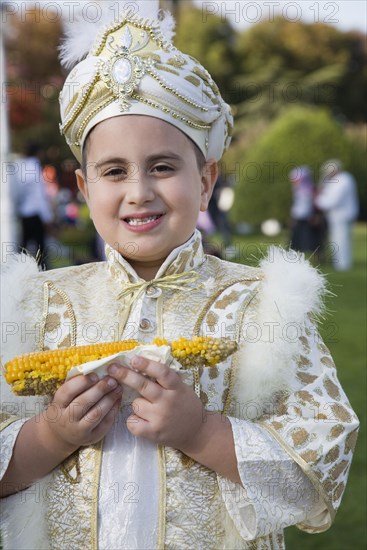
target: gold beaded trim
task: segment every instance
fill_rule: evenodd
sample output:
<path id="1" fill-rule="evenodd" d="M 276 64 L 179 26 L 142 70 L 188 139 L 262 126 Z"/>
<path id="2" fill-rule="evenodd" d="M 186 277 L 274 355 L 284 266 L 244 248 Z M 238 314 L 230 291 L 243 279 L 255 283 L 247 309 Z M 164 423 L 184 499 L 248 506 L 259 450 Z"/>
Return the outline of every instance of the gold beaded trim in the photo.
<path id="1" fill-rule="evenodd" d="M 93 90 L 94 85 L 96 84 L 99 79 L 99 74 L 97 73 L 93 78 L 84 91 L 79 101 L 75 107 L 71 111 L 68 115 L 64 123 L 61 127 L 62 134 L 63 132 L 64 134 L 66 130 L 72 123 L 81 112 L 90 94 Z"/>
<path id="2" fill-rule="evenodd" d="M 211 125 L 197 123 L 192 121 L 173 110 L 167 107 L 165 107 L 152 100 L 145 98 L 137 94 L 133 94 L 131 97 L 136 100 L 148 105 L 154 108 L 160 109 L 161 111 L 171 115 L 172 117 L 180 120 L 189 126 L 195 129 L 202 130 L 210 129 Z"/>
<path id="3" fill-rule="evenodd" d="M 181 94 L 174 88 L 166 82 L 164 82 L 162 78 L 156 73 L 152 70 L 148 68 L 148 73 L 159 83 L 162 88 L 169 91 L 177 97 L 185 102 L 191 106 L 201 110 L 203 112 L 208 112 L 207 108 L 201 106 L 195 102 L 185 96 Z"/>
<path id="4" fill-rule="evenodd" d="M 65 133 L 69 126 L 71 125 L 81 112 L 83 110 L 84 106 L 93 90 L 94 87 L 100 79 L 98 72 L 92 80 L 88 85 L 84 91 L 78 103 L 72 110 L 69 114 L 67 118 L 61 128 L 62 133 Z"/>
<path id="5" fill-rule="evenodd" d="M 49 301 L 49 288 L 50 282 L 46 282 L 45 284 L 44 282 L 44 288 L 43 305 L 42 320 L 40 330 L 39 351 L 44 351 L 44 345 L 45 331 L 48 313 Z"/>
<path id="6" fill-rule="evenodd" d="M 99 56 L 106 44 L 107 39 L 109 34 L 114 32 L 120 29 L 123 25 L 129 24 L 139 29 L 146 31 L 158 46 L 162 49 L 166 51 L 172 48 L 172 44 L 165 39 L 161 33 L 160 29 L 154 26 L 154 23 L 147 20 L 140 19 L 134 20 L 127 18 L 121 22 L 115 23 L 106 28 L 100 39 L 99 37 L 98 41 L 99 45 L 98 45 L 90 52 L 90 56 Z"/>
<path id="7" fill-rule="evenodd" d="M 115 97 L 111 97 L 105 101 L 100 104 L 99 106 L 92 110 L 82 122 L 77 133 L 77 141 L 73 143 L 75 146 L 80 147 L 80 140 L 83 134 L 84 130 L 92 118 L 107 106 L 115 101 Z"/>
<path id="8" fill-rule="evenodd" d="M 159 484 L 160 490 L 159 499 L 158 522 L 157 546 L 157 550 L 164 550 L 165 546 L 166 520 L 166 465 L 165 450 L 164 446 L 159 445 L 158 448 L 159 476 Z"/>
<path id="9" fill-rule="evenodd" d="M 201 391 L 200 376 L 200 372 L 199 367 L 195 367 L 193 368 L 194 388 L 195 393 L 200 399 L 201 395 Z"/>
<path id="10" fill-rule="evenodd" d="M 227 394 L 223 408 L 223 413 L 226 417 L 229 413 L 232 403 L 234 382 L 236 373 L 238 369 L 238 353 L 233 355 Z M 238 343 L 239 341 L 244 317 L 247 309 L 250 304 L 258 294 L 258 290 L 256 289 L 251 292 L 242 305 L 241 309 L 238 314 L 236 325 L 236 333 L 235 338 Z"/>

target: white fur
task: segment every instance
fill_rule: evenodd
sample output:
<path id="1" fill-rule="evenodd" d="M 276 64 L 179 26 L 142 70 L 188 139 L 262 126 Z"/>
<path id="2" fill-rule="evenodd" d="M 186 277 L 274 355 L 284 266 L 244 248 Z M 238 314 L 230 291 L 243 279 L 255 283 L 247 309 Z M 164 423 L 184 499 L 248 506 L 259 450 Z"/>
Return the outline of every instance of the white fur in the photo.
<path id="1" fill-rule="evenodd" d="M 292 386 L 295 376 L 294 359 L 301 351 L 301 345 L 297 336 L 302 333 L 309 313 L 320 315 L 323 309 L 323 297 L 325 293 L 325 281 L 323 276 L 317 272 L 301 254 L 275 247 L 271 247 L 266 258 L 261 261 L 260 265 L 264 278 L 260 288 L 256 314 L 252 328 L 250 324 L 246 331 L 247 339 L 239 353 L 239 366 L 235 391 L 235 398 L 239 407 L 238 412 L 243 411 L 247 417 L 253 419 L 261 415 L 273 401 L 276 393 L 289 390 Z"/>
<path id="2" fill-rule="evenodd" d="M 29 281 L 39 273 L 39 268 L 34 258 L 25 254 L 7 256 L 6 262 L 1 265 L 1 316 L 3 333 L 2 338 L 2 351 L 1 360 L 3 364 L 14 356 L 33 351 L 32 338 L 24 338 L 20 329 L 22 323 L 30 324 L 32 320 L 31 313 L 29 318 L 22 307 L 22 303 L 29 289 Z M 49 547 L 47 540 L 46 509 L 41 496 L 46 493 L 45 489 L 49 480 L 47 476 L 23 492 L 8 497 L 2 500 L 1 509 L 1 529 L 3 548 L 19 550 L 33 548 L 44 550 Z M 10 391 L 10 387 L 5 381 L 4 377 L 0 375 L 1 385 L 1 406 L 4 411 L 22 417 L 32 416 L 44 408 L 45 401 L 44 397 L 17 397 Z M 15 335 L 7 338 L 8 330 L 15 331 Z M 33 525 L 34 529 L 29 529 L 29 525 Z M 40 504 L 35 505 L 35 501 Z"/>
<path id="3" fill-rule="evenodd" d="M 3 327 L 3 330 L 9 331 L 12 323 L 18 324 L 22 321 L 24 314 L 21 304 L 25 296 L 24 294 L 27 290 L 26 282 L 39 273 L 39 268 L 34 258 L 24 253 L 9 255 L 4 263 L 1 264 L 1 269 L 0 273 L 1 281 L 1 315 L 2 323 L 9 323 L 8 328 Z M 14 355 L 28 352 L 27 346 L 27 342 L 20 338 L 18 344 L 22 349 L 18 350 Z M 4 350 L 8 349 L 5 344 L 2 353 L 2 359 L 7 360 L 13 356 L 9 348 L 10 357 L 4 356 Z M 4 343 L 4 332 L 3 334 L 2 343 Z"/>
<path id="4" fill-rule="evenodd" d="M 2 329 L 1 364 L 3 365 L 15 356 L 34 351 L 34 336 L 31 329 L 34 322 L 31 311 L 25 311 L 22 304 L 27 292 L 29 292 L 29 281 L 39 273 L 39 268 L 34 258 L 26 254 L 8 255 L 5 263 L 1 264 L 0 282 L 1 286 L 1 315 Z M 23 398 L 15 396 L 10 390 L 10 386 L 6 383 L 4 377 L 0 375 L 0 397 L 2 407 L 8 412 L 21 417 L 34 415 L 44 407 L 45 401 L 44 397 L 27 397 Z"/>
<path id="5" fill-rule="evenodd" d="M 68 21 L 64 20 L 65 34 L 65 38 L 60 47 L 60 59 L 61 63 L 65 68 L 69 69 L 87 56 L 95 42 L 96 39 L 112 22 L 121 20 L 127 15 L 135 17 L 138 20 L 148 20 L 159 26 L 163 35 L 166 40 L 171 41 L 174 34 L 175 21 L 172 15 L 166 11 L 159 12 L 159 0 L 139 0 L 129 1 L 125 0 L 118 3 L 114 0 L 104 0 L 102 4 L 101 16 L 94 21 L 81 12 L 77 18 Z"/>

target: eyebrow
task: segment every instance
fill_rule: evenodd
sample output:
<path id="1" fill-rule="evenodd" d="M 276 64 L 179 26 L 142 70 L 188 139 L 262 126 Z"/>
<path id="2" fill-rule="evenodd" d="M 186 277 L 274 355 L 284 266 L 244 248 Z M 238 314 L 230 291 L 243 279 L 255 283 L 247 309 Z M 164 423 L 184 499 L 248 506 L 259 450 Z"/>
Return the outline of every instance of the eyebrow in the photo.
<path id="1" fill-rule="evenodd" d="M 168 159 L 182 161 L 182 156 L 179 155 L 171 151 L 163 151 L 152 155 L 151 155 L 146 158 L 146 162 L 152 162 L 161 159 Z M 116 156 L 114 157 L 110 157 L 102 158 L 99 162 L 95 163 L 95 168 L 99 169 L 108 164 L 130 164 L 133 162 L 121 157 Z"/>

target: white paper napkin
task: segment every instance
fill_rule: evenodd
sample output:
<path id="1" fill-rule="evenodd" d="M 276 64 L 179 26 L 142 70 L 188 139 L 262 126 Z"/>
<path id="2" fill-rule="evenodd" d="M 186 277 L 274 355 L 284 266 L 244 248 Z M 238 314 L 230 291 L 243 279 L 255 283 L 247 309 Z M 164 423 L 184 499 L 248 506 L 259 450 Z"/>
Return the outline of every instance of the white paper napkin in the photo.
<path id="1" fill-rule="evenodd" d="M 72 368 L 68 373 L 66 378 L 67 380 L 73 377 L 81 374 L 85 375 L 93 372 L 98 375 L 99 379 L 100 379 L 107 375 L 108 366 L 114 363 L 119 364 L 125 367 L 131 368 L 131 359 L 136 356 L 141 356 L 147 359 L 156 361 L 163 364 L 167 364 L 171 368 L 176 371 L 182 370 L 182 366 L 171 356 L 171 348 L 167 345 L 158 346 L 153 344 L 151 345 L 141 345 L 131 350 L 119 352 L 113 355 L 97 360 L 88 362 Z"/>

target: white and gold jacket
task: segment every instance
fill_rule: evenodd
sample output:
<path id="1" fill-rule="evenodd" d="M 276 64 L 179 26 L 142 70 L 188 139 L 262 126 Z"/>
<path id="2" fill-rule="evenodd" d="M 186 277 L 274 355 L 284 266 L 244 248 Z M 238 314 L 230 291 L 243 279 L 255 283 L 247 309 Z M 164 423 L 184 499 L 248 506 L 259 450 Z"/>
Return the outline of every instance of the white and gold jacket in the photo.
<path id="1" fill-rule="evenodd" d="M 118 253 L 107 247 L 107 261 L 39 273 L 34 261 L 23 255 L 9 257 L 4 265 L 2 288 L 2 362 L 24 352 L 130 338 L 148 343 L 157 336 L 173 339 L 202 334 L 237 339 L 241 350 L 215 368 L 202 369 L 185 380 L 195 387 L 207 409 L 220 411 L 231 419 L 241 485 L 230 482 L 172 448 L 164 448 L 130 434 L 126 426 L 132 395 L 125 397 L 115 425 L 100 444 L 82 448 L 43 479 L 23 491 L 2 500 L 2 533 L 4 549 L 151 549 L 155 548 L 206 549 L 275 549 L 284 547 L 283 528 L 293 524 L 311 533 L 329 528 L 345 487 L 359 423 L 337 379 L 334 364 L 311 319 L 321 311 L 324 280 L 301 256 L 273 247 L 258 269 L 231 263 L 204 254 L 198 231 L 189 241 L 172 252 L 151 282 L 144 282 Z M 18 432 L 26 418 L 38 413 L 52 414 L 41 398 L 16 398 L 2 382 L 1 476 L 6 470 Z"/>

